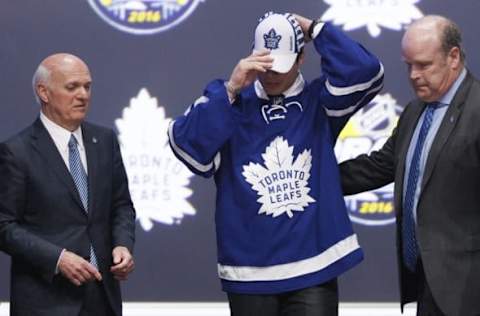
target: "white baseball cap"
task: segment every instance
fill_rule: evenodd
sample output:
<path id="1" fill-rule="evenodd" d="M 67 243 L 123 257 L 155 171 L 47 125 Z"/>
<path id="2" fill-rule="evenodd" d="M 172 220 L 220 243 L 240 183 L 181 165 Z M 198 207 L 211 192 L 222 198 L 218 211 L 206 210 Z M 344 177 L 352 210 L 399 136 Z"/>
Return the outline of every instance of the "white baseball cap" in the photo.
<path id="1" fill-rule="evenodd" d="M 289 13 L 281 14 L 268 12 L 260 19 L 255 31 L 255 38 L 253 51 L 270 50 L 270 56 L 273 57 L 273 64 L 271 70 L 281 73 L 286 73 L 291 69 L 295 62 L 297 57 L 304 45 L 304 34 L 299 24 L 293 15 Z"/>

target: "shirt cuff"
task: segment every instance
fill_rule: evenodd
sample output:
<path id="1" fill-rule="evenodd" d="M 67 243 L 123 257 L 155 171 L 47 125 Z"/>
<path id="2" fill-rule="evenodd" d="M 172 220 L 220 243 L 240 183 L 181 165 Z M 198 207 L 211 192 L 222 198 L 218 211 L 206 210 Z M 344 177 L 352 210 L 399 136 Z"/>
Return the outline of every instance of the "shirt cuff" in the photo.
<path id="1" fill-rule="evenodd" d="M 325 24 L 324 22 L 317 22 L 313 29 L 312 35 L 312 39 L 315 39 L 321 31 L 323 28 Z"/>
<path id="2" fill-rule="evenodd" d="M 57 263 L 55 269 L 55 275 L 59 274 L 60 270 L 59 272 L 59 263 L 62 256 L 66 250 L 67 249 L 63 249 L 58 258 Z"/>
<path id="3" fill-rule="evenodd" d="M 224 81 L 224 85 L 226 90 L 227 96 L 230 103 L 231 104 L 233 104 L 234 103 L 236 99 L 236 95 L 233 96 L 233 98 L 231 98 L 229 92 L 228 81 Z"/>

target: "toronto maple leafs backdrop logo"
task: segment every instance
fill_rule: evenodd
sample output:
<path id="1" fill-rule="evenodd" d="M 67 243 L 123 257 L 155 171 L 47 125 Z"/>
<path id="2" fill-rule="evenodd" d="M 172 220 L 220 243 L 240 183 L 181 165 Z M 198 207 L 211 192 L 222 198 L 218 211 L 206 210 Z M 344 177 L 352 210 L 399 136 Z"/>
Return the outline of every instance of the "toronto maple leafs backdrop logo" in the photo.
<path id="1" fill-rule="evenodd" d="M 279 43 L 282 37 L 281 35 L 277 35 L 276 31 L 272 28 L 268 33 L 263 35 L 263 37 L 265 42 L 264 47 L 271 50 L 280 48 L 279 47 Z"/>
<path id="2" fill-rule="evenodd" d="M 397 123 L 400 114 L 403 109 L 391 95 L 387 93 L 386 94 L 378 95 L 365 107 L 359 110 L 349 121 L 339 135 L 335 148 L 336 157 L 339 162 L 357 157 L 362 154 L 377 150 L 381 148 L 391 134 Z M 378 226 L 391 224 L 395 222 L 395 216 L 393 204 L 393 183 L 375 190 L 361 193 L 345 197 L 346 203 L 350 218 L 354 223 L 370 226 Z"/>
<path id="3" fill-rule="evenodd" d="M 324 2 L 330 6 L 322 16 L 321 19 L 324 21 L 330 21 L 337 25 L 343 25 L 344 31 L 350 31 L 362 27 L 366 27 L 369 33 L 373 37 L 378 37 L 381 33 L 381 26 L 396 31 L 401 31 L 403 26 L 410 24 L 413 20 L 421 18 L 424 14 L 414 5 L 421 0 L 370 0 L 366 1 L 362 0 L 324 0 Z"/>
<path id="4" fill-rule="evenodd" d="M 192 195 L 192 191 L 188 186 L 193 175 L 174 155 L 168 143 L 167 129 L 171 119 L 165 117 L 165 109 L 158 106 L 156 98 L 150 96 L 146 88 L 142 88 L 136 98 L 132 98 L 129 106 L 124 108 L 122 118 L 115 121 L 119 134 L 122 155 L 129 181 L 129 188 L 137 213 L 137 218 L 145 232 L 153 229 L 153 222 L 157 222 L 170 225 L 175 224 L 180 224 L 185 215 L 195 215 L 196 211 L 186 199 Z"/>
<path id="5" fill-rule="evenodd" d="M 312 159 L 310 150 L 305 149 L 294 161 L 293 152 L 293 146 L 289 146 L 288 141 L 279 136 L 270 143 L 262 157 L 266 166 L 260 164 L 251 162 L 247 165 L 243 167 L 243 175 L 248 183 L 252 184 L 252 189 L 256 191 L 260 197 L 257 201 L 261 206 L 258 213 L 269 215 L 276 217 L 286 213 L 291 219 L 293 216 L 293 211 L 304 211 L 304 208 L 315 201 L 309 194 L 308 180 L 310 176 L 311 163 Z"/>

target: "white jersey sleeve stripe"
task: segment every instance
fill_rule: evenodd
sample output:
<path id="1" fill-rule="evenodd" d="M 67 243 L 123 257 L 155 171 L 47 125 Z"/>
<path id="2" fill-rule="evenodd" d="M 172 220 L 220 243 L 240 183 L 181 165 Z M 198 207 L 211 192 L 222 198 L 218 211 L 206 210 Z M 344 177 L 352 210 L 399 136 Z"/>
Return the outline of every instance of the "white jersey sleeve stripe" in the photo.
<path id="1" fill-rule="evenodd" d="M 218 264 L 218 271 L 219 277 L 225 280 L 249 282 L 258 281 L 274 281 L 283 280 L 300 276 L 319 271 L 325 268 L 358 249 L 360 249 L 356 235 L 354 234 L 340 241 L 323 252 L 313 257 L 293 262 L 265 267 L 245 266 L 231 266 Z"/>
<path id="2" fill-rule="evenodd" d="M 173 128 L 175 121 L 171 121 L 169 125 L 168 132 L 169 137 L 172 147 L 172 149 L 190 165 L 199 172 L 205 173 L 209 171 L 214 167 L 216 172 L 220 165 L 221 160 L 220 153 L 217 153 L 214 158 L 214 161 L 208 164 L 202 164 L 196 160 L 191 156 L 183 150 L 176 144 L 173 132 Z"/>
<path id="3" fill-rule="evenodd" d="M 327 89 L 329 93 L 335 96 L 341 96 L 348 95 L 355 92 L 362 91 L 369 89 L 372 85 L 382 77 L 384 73 L 384 69 L 383 64 L 380 63 L 380 69 L 376 76 L 370 80 L 370 81 L 346 87 L 338 87 L 331 85 L 329 81 L 327 80 L 325 84 Z"/>
<path id="4" fill-rule="evenodd" d="M 367 92 L 356 104 L 344 109 L 339 110 L 335 110 L 329 109 L 325 107 L 326 114 L 330 117 L 340 117 L 351 114 L 353 112 L 361 105 L 366 97 L 373 93 L 375 93 L 383 88 L 383 84 Z"/>

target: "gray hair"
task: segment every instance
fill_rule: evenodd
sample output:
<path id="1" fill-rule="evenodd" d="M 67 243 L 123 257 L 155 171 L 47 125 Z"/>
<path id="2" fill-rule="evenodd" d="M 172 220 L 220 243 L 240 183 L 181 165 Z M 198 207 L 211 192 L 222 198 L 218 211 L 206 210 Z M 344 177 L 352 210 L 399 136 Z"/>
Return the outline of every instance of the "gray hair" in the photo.
<path id="1" fill-rule="evenodd" d="M 462 46 L 462 37 L 460 29 L 457 24 L 447 18 L 446 24 L 445 24 L 441 33 L 441 43 L 443 52 L 447 55 L 453 47 L 458 47 L 460 52 L 460 60 L 462 63 L 465 61 L 466 55 L 464 50 Z"/>
<path id="2" fill-rule="evenodd" d="M 33 76 L 32 81 L 32 86 L 34 95 L 37 102 L 37 103 L 41 105 L 41 101 L 36 89 L 37 85 L 41 83 L 48 84 L 50 80 L 51 72 L 48 68 L 40 64 L 36 70 Z"/>

